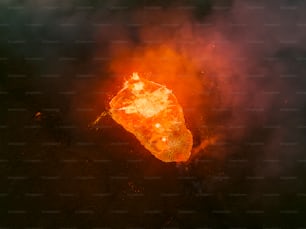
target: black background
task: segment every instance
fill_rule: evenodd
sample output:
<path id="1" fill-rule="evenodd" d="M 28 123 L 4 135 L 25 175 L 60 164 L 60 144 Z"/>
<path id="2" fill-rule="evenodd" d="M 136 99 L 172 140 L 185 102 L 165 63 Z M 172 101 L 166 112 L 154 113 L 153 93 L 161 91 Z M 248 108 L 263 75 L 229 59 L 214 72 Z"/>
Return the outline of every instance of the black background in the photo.
<path id="1" fill-rule="evenodd" d="M 305 98 L 306 94 L 305 67 L 306 55 L 305 48 L 306 22 L 304 1 L 223 1 L 219 0 L 167 1 L 95 1 L 72 0 L 26 1 L 1 0 L 0 8 L 0 228 L 306 228 L 305 152 L 306 115 Z M 237 95 L 243 98 L 236 103 L 226 103 L 227 110 L 221 113 L 217 107 L 208 114 L 212 131 L 223 136 L 219 142 L 210 146 L 201 154 L 186 164 L 164 163 L 151 156 L 134 138 L 108 117 L 104 118 L 102 126 L 96 129 L 87 127 L 105 108 L 108 93 L 104 85 L 111 82 L 114 74 L 107 68 L 113 57 L 112 48 L 127 41 L 132 47 L 147 44 L 140 35 L 141 25 L 147 22 L 133 17 L 137 10 L 152 18 L 157 11 L 164 16 L 155 21 L 154 26 L 164 26 L 174 16 L 166 13 L 174 9 L 190 14 L 191 24 L 204 26 L 203 31 L 219 31 L 245 59 L 236 60 L 234 68 L 247 65 L 247 80 L 242 83 L 239 72 L 233 75 L 235 90 L 247 92 Z M 202 131 L 200 127 L 191 129 L 198 144 L 197 133 Z M 253 101 L 263 104 L 264 109 L 251 107 Z M 154 35 L 161 43 L 170 37 Z M 181 39 L 169 32 L 171 39 Z M 186 112 L 187 125 L 190 117 Z M 241 118 L 244 124 L 236 122 Z M 101 97 L 100 104 L 95 101 Z"/>

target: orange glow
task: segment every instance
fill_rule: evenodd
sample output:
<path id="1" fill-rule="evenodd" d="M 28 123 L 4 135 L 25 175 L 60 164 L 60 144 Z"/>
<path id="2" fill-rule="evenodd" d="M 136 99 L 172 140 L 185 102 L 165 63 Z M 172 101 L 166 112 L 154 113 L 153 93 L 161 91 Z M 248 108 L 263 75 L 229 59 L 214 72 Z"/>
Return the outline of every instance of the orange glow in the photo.
<path id="1" fill-rule="evenodd" d="M 128 75 L 132 72 L 136 71 L 151 81 L 160 83 L 172 89 L 183 108 L 185 106 L 191 107 L 198 106 L 200 100 L 194 92 L 199 92 L 203 90 L 202 83 L 198 73 L 198 69 L 194 62 L 190 57 L 176 51 L 170 47 L 163 45 L 164 46 L 152 47 L 147 47 L 142 49 L 122 50 L 118 53 L 117 52 L 118 57 L 115 56 L 110 66 L 110 70 L 117 75 Z"/>
<path id="2" fill-rule="evenodd" d="M 124 86 L 110 102 L 110 111 L 111 117 L 128 131 L 134 134 L 141 144 L 153 154 L 157 158 L 165 162 L 179 162 L 188 160 L 191 152 L 193 141 L 191 132 L 187 129 L 182 108 L 171 90 L 160 84 L 144 79 L 140 78 L 138 74 L 134 73 L 130 79 L 124 83 Z"/>
<path id="3" fill-rule="evenodd" d="M 97 103 L 99 107 L 102 99 L 109 114 L 113 119 L 127 130 L 135 135 L 136 137 L 150 152 L 163 161 L 190 161 L 197 157 L 201 156 L 208 146 L 215 144 L 217 138 L 213 128 L 216 120 L 214 116 L 216 109 L 230 97 L 220 97 L 220 92 L 228 91 L 232 93 L 226 86 L 226 80 L 224 76 L 228 73 L 224 56 L 224 52 L 216 57 L 215 47 L 208 46 L 194 47 L 194 49 L 178 49 L 168 43 L 160 45 L 138 47 L 129 47 L 116 49 L 112 50 L 113 57 L 109 65 L 109 70 L 112 75 L 111 79 L 103 82 L 103 90 L 108 92 L 107 97 L 102 97 L 97 99 Z M 159 120 L 172 120 L 178 119 L 180 123 L 183 123 L 182 132 L 185 133 L 191 132 L 186 128 L 185 122 L 194 136 L 193 138 L 191 134 L 181 135 L 179 131 L 179 136 L 183 136 L 181 141 L 188 142 L 181 158 L 182 159 L 162 157 L 163 155 L 156 156 L 160 150 L 154 151 L 148 143 L 150 134 L 155 136 L 154 133 L 161 133 L 156 136 L 160 140 L 153 146 L 163 148 L 164 145 L 177 143 L 164 134 L 164 121 Z M 162 109 L 167 107 L 169 102 L 173 97 L 178 110 L 178 117 L 172 114 L 170 115 Z M 140 126 L 147 126 L 146 130 L 150 130 L 148 133 L 144 130 L 139 131 L 138 127 L 132 126 L 139 123 Z M 130 75 L 132 71 L 137 71 L 140 75 L 135 75 L 122 81 L 123 77 Z M 156 112 L 160 112 L 155 117 L 161 117 L 151 122 L 150 116 Z M 102 116 L 99 116 L 93 124 L 93 127 L 101 121 Z M 138 100 L 134 101 L 135 96 L 132 92 L 141 95 Z M 162 100 L 167 92 L 169 90 L 168 100 Z M 153 89 L 161 88 L 155 92 Z M 175 121 L 171 125 L 175 126 Z"/>
<path id="4" fill-rule="evenodd" d="M 40 112 L 36 112 L 34 116 L 35 119 L 39 121 L 42 119 L 42 113 Z"/>

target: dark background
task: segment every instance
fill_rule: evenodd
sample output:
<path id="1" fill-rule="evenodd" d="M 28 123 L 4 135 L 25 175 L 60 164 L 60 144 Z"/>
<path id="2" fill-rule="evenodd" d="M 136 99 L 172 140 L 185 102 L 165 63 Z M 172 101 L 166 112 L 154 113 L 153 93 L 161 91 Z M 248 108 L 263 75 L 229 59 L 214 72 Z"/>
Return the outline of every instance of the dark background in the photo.
<path id="1" fill-rule="evenodd" d="M 305 1 L 225 1 L 219 0 L 163 1 L 126 0 L 100 1 L 71 0 L 59 1 L 1 0 L 0 5 L 0 228 L 306 228 L 306 159 L 305 155 L 306 109 L 305 103 L 306 95 L 306 32 Z M 233 97 L 230 101 L 220 102 L 206 114 L 209 126 L 205 124 L 191 128 L 197 145 L 204 133 L 222 135 L 218 142 L 206 148 L 187 164 L 164 163 L 151 156 L 134 138 L 107 116 L 98 127 L 87 127 L 105 108 L 109 94 L 106 89 L 116 76 L 108 67 L 115 55 L 113 50 L 128 45 L 129 47 L 148 46 L 170 39 L 175 43 L 185 36 L 176 33 L 186 21 L 182 15 L 188 15 L 189 25 L 197 31 L 190 39 L 210 43 L 206 38 L 209 33 L 218 33 L 236 53 L 236 59 L 231 59 L 233 69 L 227 72 L 231 81 L 229 93 L 219 90 L 214 91 L 220 98 Z M 149 41 L 142 36 L 143 26 L 148 31 L 159 26 L 169 33 L 153 34 Z M 186 111 L 186 125 L 195 117 Z M 218 53 L 227 56 L 227 49 L 220 48 Z M 212 75 L 220 76 L 221 69 Z M 194 49 L 200 48 L 201 42 Z"/>

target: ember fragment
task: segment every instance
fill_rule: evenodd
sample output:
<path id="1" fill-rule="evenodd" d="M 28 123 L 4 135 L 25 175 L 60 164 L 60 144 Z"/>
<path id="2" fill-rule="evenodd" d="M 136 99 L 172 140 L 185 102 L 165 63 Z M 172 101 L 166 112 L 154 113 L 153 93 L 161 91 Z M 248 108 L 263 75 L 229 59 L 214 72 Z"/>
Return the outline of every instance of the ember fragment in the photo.
<path id="1" fill-rule="evenodd" d="M 119 124 L 128 131 L 134 134 L 141 144 L 157 158 L 165 162 L 177 162 L 186 161 L 189 159 L 193 141 L 191 132 L 186 128 L 183 111 L 172 91 L 164 86 L 148 80 L 140 78 L 137 73 L 133 73 L 131 78 L 125 82 L 124 86 L 110 102 L 110 113 L 112 118 Z"/>

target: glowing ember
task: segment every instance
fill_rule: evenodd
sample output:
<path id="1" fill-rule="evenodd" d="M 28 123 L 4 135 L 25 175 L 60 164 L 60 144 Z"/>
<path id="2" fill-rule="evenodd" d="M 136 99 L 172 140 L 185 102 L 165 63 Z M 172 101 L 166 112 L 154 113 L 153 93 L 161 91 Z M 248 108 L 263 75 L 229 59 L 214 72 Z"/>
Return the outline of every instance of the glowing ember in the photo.
<path id="1" fill-rule="evenodd" d="M 134 134 L 141 143 L 147 149 L 157 158 L 165 162 L 180 161 L 188 161 L 193 142 L 191 133 L 186 127 L 182 109 L 172 91 L 168 89 L 164 86 L 145 79 L 141 79 L 136 72 L 129 80 L 125 82 L 124 86 L 110 102 L 110 113 L 113 119 L 128 131 Z"/>

